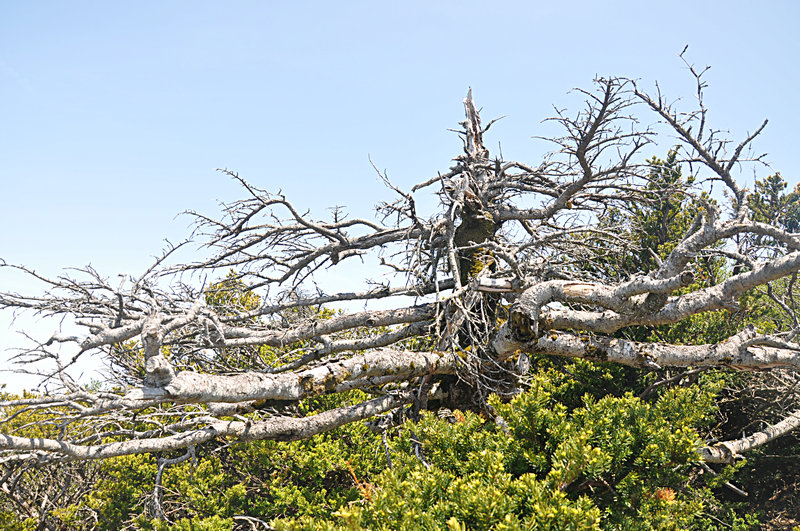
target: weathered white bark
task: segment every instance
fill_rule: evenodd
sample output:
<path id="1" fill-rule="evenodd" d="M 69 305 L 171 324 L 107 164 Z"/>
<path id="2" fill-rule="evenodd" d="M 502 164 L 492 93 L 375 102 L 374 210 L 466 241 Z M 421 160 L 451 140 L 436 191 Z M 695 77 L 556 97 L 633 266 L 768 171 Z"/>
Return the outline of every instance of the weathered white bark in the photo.
<path id="1" fill-rule="evenodd" d="M 220 437 L 233 437 L 240 442 L 269 439 L 287 441 L 304 439 L 349 423 L 368 418 L 393 409 L 407 402 L 408 395 L 397 394 L 379 397 L 359 404 L 322 412 L 305 418 L 274 417 L 261 421 L 226 421 L 210 417 L 203 419 L 207 425 L 199 429 L 188 430 L 177 434 L 93 445 L 83 445 L 54 439 L 12 436 L 0 432 L 0 450 L 23 452 L 0 458 L 0 463 L 12 461 L 35 461 L 44 462 L 52 460 L 64 461 L 105 459 L 125 455 L 176 450 L 198 445 Z"/>
<path id="2" fill-rule="evenodd" d="M 326 363 L 314 368 L 297 372 L 280 374 L 248 373 L 229 375 L 215 375 L 182 371 L 163 388 L 162 397 L 171 401 L 186 402 L 242 402 L 258 400 L 296 400 L 355 388 L 353 382 L 359 382 L 359 386 L 368 387 L 373 379 L 380 378 L 382 384 L 430 374 L 451 374 L 456 370 L 453 354 L 438 352 L 413 352 L 390 349 L 382 349 L 347 359 Z M 155 398 L 158 390 L 149 390 L 146 397 Z M 133 398 L 135 394 L 127 396 Z"/>
<path id="3" fill-rule="evenodd" d="M 718 344 L 682 345 L 637 342 L 589 334 L 579 335 L 551 330 L 535 340 L 523 341 L 516 339 L 511 324 L 505 323 L 492 344 L 500 359 L 505 359 L 517 352 L 555 355 L 569 357 L 577 357 L 649 368 L 675 366 L 685 367 L 690 366 L 701 367 L 705 366 L 730 367 L 745 370 L 785 367 L 800 368 L 800 350 L 759 345 L 758 342 L 771 343 L 770 338 L 760 337 L 752 325 L 741 332 Z"/>
<path id="4" fill-rule="evenodd" d="M 597 283 L 558 281 L 536 283 L 527 288 L 519 297 L 513 310 L 524 315 L 529 319 L 533 336 L 538 334 L 538 330 L 552 330 L 575 329 L 593 333 L 611 334 L 625 327 L 638 325 L 651 326 L 674 324 L 692 315 L 708 311 L 737 308 L 736 299 L 746 291 L 784 277 L 800 269 L 800 251 L 796 251 L 779 258 L 757 264 L 754 270 L 736 275 L 716 285 L 701 289 L 676 297 L 667 298 L 663 306 L 648 308 L 647 299 L 636 298 L 644 293 L 665 294 L 691 282 L 691 276 L 686 272 L 678 272 L 675 276 L 660 280 L 640 278 L 616 286 Z M 601 307 L 596 311 L 544 308 L 546 304 L 554 301 L 592 305 Z"/>
<path id="5" fill-rule="evenodd" d="M 796 410 L 787 417 L 779 422 L 749 436 L 740 439 L 721 442 L 708 446 L 699 449 L 700 456 L 704 461 L 712 463 L 733 463 L 741 454 L 770 442 L 787 433 L 800 427 L 800 410 Z"/>
<path id="6" fill-rule="evenodd" d="M 429 320 L 435 316 L 435 308 L 432 304 L 380 311 L 362 312 L 337 316 L 323 320 L 309 319 L 288 330 L 269 330 L 261 331 L 250 328 L 223 326 L 220 330 L 222 337 L 212 337 L 212 344 L 216 347 L 232 347 L 258 345 L 281 347 L 295 342 L 318 337 L 360 327 L 380 327 Z"/>
<path id="7" fill-rule="evenodd" d="M 165 331 L 161 324 L 161 320 L 157 313 L 147 319 L 142 329 L 141 338 L 144 349 L 146 378 L 145 376 L 145 384 L 152 387 L 161 387 L 168 384 L 175 377 L 175 372 L 164 355 L 161 350 L 163 343 Z"/>

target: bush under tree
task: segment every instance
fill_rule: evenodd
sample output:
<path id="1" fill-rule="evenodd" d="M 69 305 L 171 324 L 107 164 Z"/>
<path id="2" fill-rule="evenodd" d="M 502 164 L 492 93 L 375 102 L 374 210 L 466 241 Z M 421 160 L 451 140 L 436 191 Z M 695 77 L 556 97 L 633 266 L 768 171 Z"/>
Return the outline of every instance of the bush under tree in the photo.
<path id="1" fill-rule="evenodd" d="M 247 195 L 215 217 L 192 212 L 197 224 L 191 240 L 168 249 L 145 273 L 115 284 L 90 267 L 56 278 L 44 278 L 29 267 L 2 263 L 45 282 L 45 294 L 0 293 L 0 308 L 74 320 L 83 333 L 42 338 L 17 357 L 24 370 L 38 372 L 46 382 L 41 393 L 2 397 L 0 407 L 0 523 L 9 529 L 149 527 L 155 529 L 305 528 L 434 529 L 716 529 L 720 524 L 744 530 L 755 524 L 742 490 L 729 481 L 747 453 L 782 444 L 800 423 L 794 370 L 800 365 L 795 280 L 800 269 L 799 198 L 777 174 L 758 178 L 751 192 L 734 178 L 741 168 L 765 168 L 750 147 L 767 122 L 736 143 L 711 127 L 703 101 L 703 74 L 690 67 L 698 87 L 695 108 L 681 110 L 627 78 L 598 79 L 579 112 L 560 111 L 553 119 L 564 131 L 538 166 L 492 157 L 483 139 L 493 122 L 483 125 L 470 91 L 464 101 L 463 150 L 448 170 L 403 191 L 378 172 L 396 199 L 378 204 L 376 220 L 350 218 L 339 208 L 326 220 L 304 213 L 281 194 L 259 189 L 229 170 Z M 345 269 L 359 260 L 391 274 L 357 292 L 326 293 L 313 283 L 322 270 Z M 71 380 L 69 366 L 83 355 L 100 356 L 108 362 L 109 380 L 88 385 Z M 427 218 L 418 212 L 415 196 L 436 193 L 440 208 Z M 175 250 L 198 243 L 197 262 L 174 263 Z"/>

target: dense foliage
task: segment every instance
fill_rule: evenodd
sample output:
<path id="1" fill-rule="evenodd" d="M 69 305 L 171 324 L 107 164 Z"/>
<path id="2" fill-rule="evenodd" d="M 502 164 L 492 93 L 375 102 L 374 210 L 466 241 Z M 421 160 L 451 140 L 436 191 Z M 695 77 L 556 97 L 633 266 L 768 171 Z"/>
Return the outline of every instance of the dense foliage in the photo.
<path id="1" fill-rule="evenodd" d="M 152 519 L 153 485 L 157 468 L 155 458 L 147 455 L 119 457 L 96 466 L 93 490 L 72 504 L 52 511 L 49 520 L 54 529 L 120 529 L 128 526 L 147 529 L 246 529 L 250 514 L 278 529 L 714 529 L 718 517 L 743 530 L 749 520 L 737 517 L 715 499 L 697 465 L 698 428 L 707 426 L 714 414 L 715 383 L 707 383 L 669 390 L 652 400 L 642 400 L 625 390 L 625 375 L 615 366 L 599 366 L 581 360 L 560 366 L 539 359 L 528 390 L 507 403 L 491 402 L 508 425 L 501 426 L 472 412 L 423 413 L 422 419 L 390 430 L 385 438 L 359 423 L 304 441 L 287 443 L 263 441 L 242 445 L 230 440 L 166 470 L 163 480 L 165 521 Z M 36 521 L 17 517 L 7 509 L 2 518 L 7 529 L 35 529 Z M 310 411 L 333 406 L 323 399 L 305 405 Z"/>

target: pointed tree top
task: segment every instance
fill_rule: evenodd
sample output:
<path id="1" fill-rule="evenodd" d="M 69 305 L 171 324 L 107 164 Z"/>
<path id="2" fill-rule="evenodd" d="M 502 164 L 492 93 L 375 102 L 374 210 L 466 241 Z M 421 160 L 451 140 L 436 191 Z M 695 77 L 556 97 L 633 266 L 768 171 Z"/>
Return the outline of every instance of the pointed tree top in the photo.
<path id="1" fill-rule="evenodd" d="M 468 158 L 475 160 L 478 159 L 488 159 L 489 153 L 484 145 L 482 136 L 483 130 L 481 127 L 479 112 L 476 108 L 473 98 L 471 86 L 464 101 L 466 121 L 462 122 L 465 132 L 465 152 Z"/>

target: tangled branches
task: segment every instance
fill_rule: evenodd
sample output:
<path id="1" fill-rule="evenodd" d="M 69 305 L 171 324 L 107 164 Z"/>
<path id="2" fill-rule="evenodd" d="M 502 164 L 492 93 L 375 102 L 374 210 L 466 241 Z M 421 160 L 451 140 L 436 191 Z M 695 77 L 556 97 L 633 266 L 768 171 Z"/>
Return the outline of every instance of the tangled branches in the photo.
<path id="1" fill-rule="evenodd" d="M 403 192 L 380 175 L 398 199 L 378 205 L 378 221 L 348 218 L 339 208 L 325 221 L 299 209 L 283 195 L 257 188 L 230 170 L 224 172 L 241 184 L 245 198 L 224 206 L 221 218 L 193 213 L 197 225 L 191 241 L 200 243 L 204 258 L 189 264 L 171 264 L 172 248 L 139 278 L 126 278 L 116 287 L 91 267 L 53 280 L 41 277 L 32 269 L 10 265 L 47 283 L 44 295 L 0 293 L 0 307 L 74 319 L 81 334 L 52 336 L 20 354 L 19 361 L 39 371 L 51 384 L 51 394 L 0 400 L 0 463 L 87 460 L 130 454 L 191 448 L 212 440 L 297 439 L 405 407 L 413 412 L 432 404 L 481 409 L 488 394 L 514 395 L 528 367 L 527 356 L 546 354 L 616 362 L 644 368 L 725 366 L 748 370 L 800 366 L 793 287 L 786 282 L 800 271 L 800 236 L 780 223 L 754 215 L 745 189 L 733 178 L 734 168 L 760 160 L 746 154 L 764 125 L 735 146 L 707 126 L 701 75 L 697 73 L 698 109 L 684 113 L 672 107 L 660 93 L 652 97 L 628 78 L 599 79 L 577 115 L 560 112 L 553 118 L 564 134 L 550 140 L 555 148 L 537 167 L 491 156 L 483 140 L 492 123 L 484 126 L 470 91 L 464 101 L 465 117 L 458 132 L 465 148 L 448 170 Z M 733 319 L 725 337 L 708 344 L 660 344 L 634 331 L 672 324 L 709 312 L 740 312 L 739 298 L 759 290 L 769 290 L 782 324 L 768 335 Z M 315 287 L 314 279 L 329 270 L 347 270 L 357 259 L 388 274 L 384 282 L 365 282 L 362 291 L 330 293 Z M 642 214 L 647 209 L 668 212 L 676 204 L 685 205 L 683 230 L 666 247 L 650 243 Z M 86 388 L 72 381 L 65 371 L 77 358 L 101 354 L 109 362 L 113 383 Z M 297 416 L 298 401 L 326 394 L 343 394 L 341 405 L 313 416 Z M 647 159 L 664 128 L 681 142 L 666 162 Z M 440 209 L 429 219 L 418 215 L 414 193 L 437 193 Z M 43 430 L 42 438 L 18 436 L 20 419 L 33 417 Z M 714 447 L 704 450 L 707 460 L 727 460 L 736 449 L 721 457 Z M 678 180 L 681 165 L 691 168 L 692 182 Z M 208 286 L 204 278 L 229 271 L 228 277 Z M 724 197 L 712 190 L 718 181 L 728 189 Z M 656 120 L 642 127 L 642 114 Z"/>

